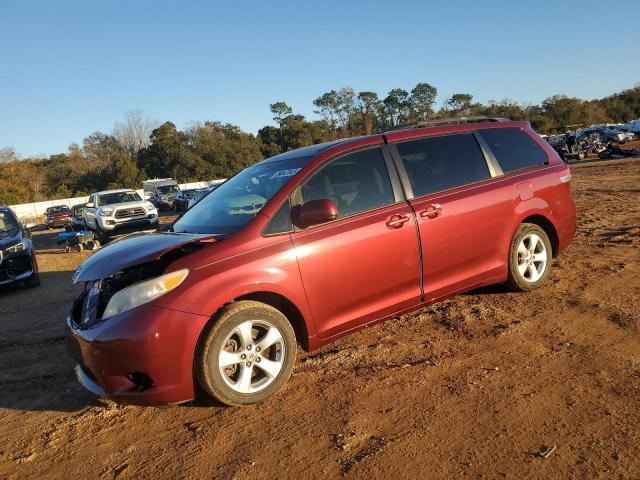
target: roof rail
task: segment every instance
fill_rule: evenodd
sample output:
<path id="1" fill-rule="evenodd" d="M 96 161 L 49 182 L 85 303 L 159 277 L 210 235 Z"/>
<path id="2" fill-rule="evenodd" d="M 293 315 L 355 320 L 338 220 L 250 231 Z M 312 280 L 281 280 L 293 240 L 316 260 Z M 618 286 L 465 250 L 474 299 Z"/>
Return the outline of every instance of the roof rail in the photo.
<path id="1" fill-rule="evenodd" d="M 460 117 L 455 117 L 414 122 L 395 126 L 388 129 L 389 131 L 409 129 L 429 127 L 443 125 L 448 125 L 469 123 L 492 122 L 506 122 L 511 120 L 509 118 L 485 116 L 469 116 L 467 117 L 464 116 Z"/>

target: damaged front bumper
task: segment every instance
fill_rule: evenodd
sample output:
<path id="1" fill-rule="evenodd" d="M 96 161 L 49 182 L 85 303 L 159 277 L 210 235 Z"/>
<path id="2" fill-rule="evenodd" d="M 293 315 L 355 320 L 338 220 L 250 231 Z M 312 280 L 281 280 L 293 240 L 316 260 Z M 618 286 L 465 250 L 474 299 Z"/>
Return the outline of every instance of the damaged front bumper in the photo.
<path id="1" fill-rule="evenodd" d="M 27 279 L 36 273 L 37 269 L 34 261 L 29 253 L 23 253 L 21 254 L 4 257 L 0 254 L 0 285 L 4 285 Z"/>
<path id="2" fill-rule="evenodd" d="M 81 297 L 74 305 L 66 320 L 66 341 L 68 349 L 77 363 L 76 375 L 81 384 L 92 393 L 125 403 L 142 404 L 171 404 L 184 402 L 194 399 L 193 358 L 199 334 L 209 318 L 205 316 L 191 314 L 146 304 L 110 318 L 84 330 L 80 325 Z"/>

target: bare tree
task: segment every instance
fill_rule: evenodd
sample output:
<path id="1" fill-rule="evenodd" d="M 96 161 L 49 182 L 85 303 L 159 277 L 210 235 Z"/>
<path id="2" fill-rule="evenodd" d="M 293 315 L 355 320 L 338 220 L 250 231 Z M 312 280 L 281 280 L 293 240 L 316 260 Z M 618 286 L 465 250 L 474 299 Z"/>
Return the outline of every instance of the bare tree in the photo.
<path id="1" fill-rule="evenodd" d="M 159 126 L 159 122 L 151 119 L 140 109 L 129 111 L 125 113 L 124 121 L 115 123 L 112 134 L 124 150 L 132 156 L 134 156 L 140 150 L 150 144 L 150 135 L 153 129 Z"/>
<path id="2" fill-rule="evenodd" d="M 0 148 L 0 163 L 7 163 L 12 162 L 18 160 L 18 156 L 14 148 L 12 147 L 3 147 L 5 148 Z"/>

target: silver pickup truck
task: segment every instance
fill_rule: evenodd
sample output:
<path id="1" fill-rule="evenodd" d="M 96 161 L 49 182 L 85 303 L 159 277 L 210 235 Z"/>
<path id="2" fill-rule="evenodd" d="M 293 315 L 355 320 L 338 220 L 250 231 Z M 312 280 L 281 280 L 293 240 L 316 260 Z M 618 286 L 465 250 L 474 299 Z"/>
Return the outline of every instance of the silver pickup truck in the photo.
<path id="1" fill-rule="evenodd" d="M 158 224 L 158 212 L 156 208 L 151 202 L 143 200 L 136 191 L 127 189 L 93 192 L 83 211 L 83 219 L 85 224 L 89 229 L 94 230 L 101 240 L 107 239 L 110 234 L 120 231 L 156 228 Z"/>

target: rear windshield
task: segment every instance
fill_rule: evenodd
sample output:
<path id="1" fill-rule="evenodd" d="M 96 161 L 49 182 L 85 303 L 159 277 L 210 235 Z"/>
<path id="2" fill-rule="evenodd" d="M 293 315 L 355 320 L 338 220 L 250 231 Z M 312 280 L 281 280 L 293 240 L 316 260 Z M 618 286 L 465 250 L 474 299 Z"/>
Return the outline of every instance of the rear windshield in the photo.
<path id="1" fill-rule="evenodd" d="M 480 133 L 489 146 L 501 167 L 504 173 L 547 163 L 548 159 L 546 152 L 526 133 L 522 130 L 517 128 L 499 128 L 497 129 L 491 129 L 481 130 Z"/>
<path id="2" fill-rule="evenodd" d="M 98 202 L 97 206 L 103 206 L 113 204 L 130 202 L 141 201 L 140 196 L 134 191 L 130 191 L 126 192 L 118 192 L 103 194 L 98 196 Z"/>

